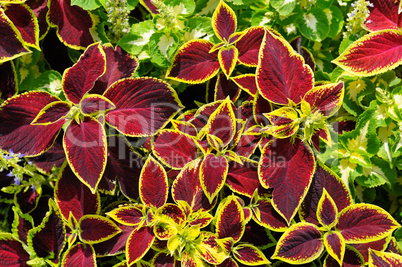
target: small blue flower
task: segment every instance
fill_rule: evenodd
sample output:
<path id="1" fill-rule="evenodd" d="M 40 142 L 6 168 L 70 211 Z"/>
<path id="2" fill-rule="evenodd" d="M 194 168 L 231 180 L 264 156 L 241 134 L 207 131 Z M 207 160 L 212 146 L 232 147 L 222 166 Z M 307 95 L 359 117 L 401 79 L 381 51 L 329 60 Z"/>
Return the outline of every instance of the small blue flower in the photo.
<path id="1" fill-rule="evenodd" d="M 14 184 L 18 186 L 20 186 L 21 181 L 19 177 L 15 177 L 14 180 Z"/>
<path id="2" fill-rule="evenodd" d="M 8 159 L 12 159 L 15 157 L 11 155 L 6 155 L 2 157 L 6 158 L 4 159 L 10 160 Z"/>
<path id="3" fill-rule="evenodd" d="M 355 7 L 355 3 L 352 3 L 351 6 L 354 7 Z"/>
<path id="4" fill-rule="evenodd" d="M 374 7 L 374 4 L 370 2 L 369 2 L 368 6 L 372 8 Z"/>
<path id="5" fill-rule="evenodd" d="M 11 171 L 5 176 L 9 177 L 13 177 L 14 176 L 12 171 Z"/>
<path id="6" fill-rule="evenodd" d="M 32 184 L 31 187 L 33 192 L 37 191 L 36 190 L 36 186 Z"/>
<path id="7" fill-rule="evenodd" d="M 25 157 L 26 154 L 23 154 L 19 153 L 17 154 L 19 158 L 21 158 Z"/>

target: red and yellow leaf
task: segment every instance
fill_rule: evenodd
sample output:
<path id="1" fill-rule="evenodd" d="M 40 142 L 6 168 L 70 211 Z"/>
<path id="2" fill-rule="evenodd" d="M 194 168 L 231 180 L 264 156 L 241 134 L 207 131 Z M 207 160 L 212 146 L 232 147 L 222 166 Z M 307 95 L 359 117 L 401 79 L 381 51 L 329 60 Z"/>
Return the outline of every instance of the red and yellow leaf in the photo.
<path id="1" fill-rule="evenodd" d="M 90 117 L 85 117 L 79 124 L 76 120 L 71 121 L 65 132 L 63 140 L 63 145 L 68 162 L 72 170 L 82 182 L 90 188 L 94 194 L 101 179 L 106 166 L 107 152 L 106 135 L 102 125 L 96 120 Z"/>
<path id="2" fill-rule="evenodd" d="M 399 10 L 398 2 L 393 0 L 371 0 L 370 3 L 372 3 L 372 7 L 369 6 L 369 15 L 366 19 L 364 26 L 367 30 L 372 31 L 378 31 L 388 29 L 397 29 L 402 28 L 402 20 L 399 15 L 398 8 Z"/>
<path id="3" fill-rule="evenodd" d="M 229 37 L 234 33 L 235 33 L 237 25 L 237 20 L 236 16 L 234 12 L 224 1 L 220 1 L 212 17 L 212 27 L 217 37 L 222 41 L 229 41 Z"/>
<path id="4" fill-rule="evenodd" d="M 369 255 L 369 266 L 372 267 L 393 266 L 401 266 L 402 264 L 402 256 L 394 253 L 390 253 L 373 250 L 370 250 Z"/>
<path id="5" fill-rule="evenodd" d="M 344 238 L 346 243 L 364 243 L 379 240 L 391 234 L 396 229 L 400 227 L 400 226 L 391 215 L 381 208 L 377 206 L 369 204 L 354 204 L 344 209 L 339 213 L 336 228 L 341 233 Z"/>
<path id="6" fill-rule="evenodd" d="M 64 122 L 63 120 L 62 120 L 50 125 L 30 125 L 40 111 L 48 104 L 55 101 L 60 101 L 57 97 L 52 96 L 46 92 L 38 92 L 32 91 L 32 92 L 21 94 L 13 97 L 4 102 L 0 107 L 0 120 L 2 124 L 0 128 L 0 148 L 7 151 L 11 149 L 16 153 L 24 154 L 27 156 L 36 156 L 48 150 L 52 145 Z"/>
<path id="7" fill-rule="evenodd" d="M 225 238 L 229 237 L 233 238 L 233 241 L 236 242 L 240 240 L 245 230 L 244 215 L 243 210 L 241 206 L 234 195 L 232 195 L 226 199 L 223 205 L 219 209 L 216 214 L 216 232 L 219 238 Z"/>
<path id="8" fill-rule="evenodd" d="M 174 236 L 177 234 L 177 229 L 174 224 L 169 223 L 164 221 L 159 221 L 161 222 L 156 223 L 153 228 L 154 234 L 159 240 L 165 240 L 163 241 L 169 240 Z"/>
<path id="9" fill-rule="evenodd" d="M 338 212 L 351 205 L 352 205 L 352 198 L 346 186 L 340 178 L 330 169 L 324 165 L 321 161 L 317 161 L 317 167 L 315 172 L 308 192 L 300 208 L 299 213 L 300 217 L 304 220 L 311 223 L 318 225 L 319 223 L 316 212 L 318 208 L 318 204 L 325 189 L 334 201 L 336 205 Z"/>
<path id="10" fill-rule="evenodd" d="M 18 30 L 23 40 L 25 45 L 31 46 L 40 51 L 39 42 L 39 27 L 37 18 L 33 12 L 30 7 L 25 4 L 12 4 L 10 5 L 6 5 L 4 8 L 5 15 L 12 21 L 14 25 Z"/>
<path id="11" fill-rule="evenodd" d="M 68 100 L 75 104 L 78 104 L 87 92 L 91 90 L 95 83 L 97 79 L 105 73 L 106 65 L 106 59 L 104 51 L 99 43 L 95 43 L 87 48 L 84 53 L 84 54 L 80 56 L 78 62 L 64 72 L 62 82 L 63 90 Z"/>
<path id="12" fill-rule="evenodd" d="M 273 207 L 271 200 L 267 199 L 261 199 L 256 203 L 257 207 L 253 207 L 253 217 L 256 222 L 266 228 L 273 231 L 282 232 L 286 231 L 288 229 L 288 225 L 286 221 Z"/>
<path id="13" fill-rule="evenodd" d="M 231 46 L 227 48 L 224 48 L 226 47 L 220 49 L 218 53 L 218 59 L 222 70 L 228 79 L 233 71 L 236 65 L 238 57 L 238 51 L 236 47 L 235 46 Z"/>
<path id="14" fill-rule="evenodd" d="M 249 244 L 242 244 L 235 247 L 233 252 L 234 258 L 242 264 L 249 266 L 261 265 L 266 264 L 270 264 L 270 261 L 265 257 L 264 253 L 254 246 Z"/>
<path id="15" fill-rule="evenodd" d="M 95 28 L 95 24 L 89 12 L 76 5 L 71 5 L 71 0 L 48 0 L 48 6 L 49 10 L 47 14 L 46 18 L 50 26 L 57 28 L 57 35 L 62 42 L 69 47 L 75 49 L 84 49 L 95 41 L 92 36 L 90 31 Z"/>
<path id="16" fill-rule="evenodd" d="M 198 157 L 198 153 L 197 146 L 194 140 L 187 135 L 178 131 L 170 130 L 163 130 L 157 137 L 154 143 L 153 148 L 154 155 L 162 162 L 169 167 L 175 169 L 179 169 L 183 168 L 186 164 Z"/>
<path id="17" fill-rule="evenodd" d="M 375 250 L 381 251 L 385 251 L 389 244 L 392 236 L 391 235 L 382 239 L 375 241 L 357 244 L 352 244 L 348 245 L 356 249 L 362 256 L 364 260 L 364 262 L 368 262 L 369 260 L 369 255 L 370 249 Z"/>
<path id="18" fill-rule="evenodd" d="M 296 104 L 298 104 L 304 96 L 313 86 L 314 79 L 312 70 L 308 65 L 304 64 L 304 59 L 294 51 L 292 47 L 284 39 L 273 34 L 266 29 L 264 38 L 261 46 L 256 74 L 257 87 L 262 96 L 273 103 L 287 105 L 291 100 Z"/>
<path id="19" fill-rule="evenodd" d="M 172 187 L 172 196 L 175 202 L 179 205 L 179 201 L 184 201 L 189 204 L 193 212 L 195 212 L 199 210 L 203 211 L 207 211 L 212 209 L 215 203 L 210 204 L 208 199 L 204 193 L 200 183 L 200 171 L 201 159 L 197 159 L 187 164 L 181 171 L 173 182 Z"/>
<path id="20" fill-rule="evenodd" d="M 140 183 L 139 188 L 141 201 L 146 205 L 157 208 L 162 207 L 166 203 L 168 195 L 168 189 L 169 189 L 167 176 L 166 172 L 160 164 L 155 160 L 150 155 L 144 165 L 140 175 Z"/>
<path id="21" fill-rule="evenodd" d="M 315 87 L 306 93 L 303 99 L 310 104 L 311 109 L 314 113 L 314 111 L 318 110 L 325 116 L 329 117 L 334 115 L 338 111 L 342 104 L 345 89 L 344 88 L 343 82 L 341 82 L 337 84 L 328 84 L 320 86 Z"/>
<path id="22" fill-rule="evenodd" d="M 35 118 L 31 123 L 33 125 L 46 125 L 54 123 L 60 120 L 64 117 L 69 113 L 71 107 L 67 102 L 61 101 L 54 101 L 45 106 L 38 114 Z M 62 120 L 65 121 L 65 119 Z"/>
<path id="23" fill-rule="evenodd" d="M 108 99 L 103 96 L 99 95 L 92 94 L 88 94 L 81 100 L 80 105 L 81 110 L 84 114 L 89 115 L 94 115 L 101 112 L 105 112 L 110 110 L 115 109 L 115 105 Z"/>
<path id="24" fill-rule="evenodd" d="M 334 201 L 328 193 L 324 187 L 323 192 L 323 193 L 318 204 L 317 209 L 317 218 L 320 224 L 329 230 L 330 229 L 336 224 L 337 220 L 337 218 L 338 210 Z"/>
<path id="25" fill-rule="evenodd" d="M 376 32 L 368 34 L 351 44 L 339 57 L 331 61 L 350 73 L 359 76 L 370 76 L 388 71 L 397 67 L 402 63 L 402 32 L 393 30 L 384 30 Z"/>
<path id="26" fill-rule="evenodd" d="M 197 253 L 201 256 L 202 259 L 211 264 L 216 265 L 222 263 L 227 257 L 228 256 L 223 248 L 218 241 L 218 239 L 213 233 L 209 232 L 201 232 L 200 236 L 202 237 L 201 242 L 196 248 Z"/>
<path id="27" fill-rule="evenodd" d="M 200 167 L 200 181 L 203 191 L 211 204 L 216 195 L 217 196 L 219 192 L 223 187 L 225 183 L 228 170 L 228 164 L 227 159 L 223 156 L 216 156 L 213 154 L 208 154 L 203 160 Z"/>
<path id="28" fill-rule="evenodd" d="M 99 215 L 83 215 L 78 223 L 80 231 L 79 236 L 82 241 L 88 244 L 100 243 L 109 239 L 118 234 L 121 230 L 114 222 L 107 218 Z"/>
<path id="29" fill-rule="evenodd" d="M 98 191 L 93 195 L 90 189 L 78 180 L 74 173 L 70 169 L 69 165 L 65 162 L 60 170 L 58 179 L 55 186 L 55 201 L 58 206 L 63 217 L 67 221 L 69 218 L 71 212 L 73 216 L 77 221 L 84 215 L 89 214 L 96 214 L 100 212 L 100 197 Z"/>
<path id="30" fill-rule="evenodd" d="M 1 250 L 0 258 L 0 262 L 5 266 L 28 266 L 27 261 L 31 260 L 30 259 L 30 255 L 24 249 L 22 243 L 18 240 L 10 233 L 0 233 L 0 252 Z"/>
<path id="31" fill-rule="evenodd" d="M 339 265 L 338 261 L 328 254 L 324 261 L 323 267 L 341 267 L 339 266 L 348 267 L 360 267 L 365 265 L 365 262 L 361 254 L 354 248 L 350 246 L 346 245 L 343 260 L 343 265 Z"/>
<path id="32" fill-rule="evenodd" d="M 155 216 L 158 219 L 162 221 L 166 221 L 177 225 L 182 226 L 185 224 L 187 218 L 186 214 L 180 206 L 175 204 L 169 203 L 167 203 L 161 207 L 156 211 Z"/>
<path id="33" fill-rule="evenodd" d="M 126 244 L 129 237 L 133 230 L 134 230 L 133 227 L 121 225 L 122 224 L 118 224 L 118 225 L 121 230 L 122 231 L 113 237 L 103 242 L 95 244 L 93 246 L 96 252 L 97 256 L 111 256 L 119 254 L 124 253 L 126 249 Z"/>
<path id="34" fill-rule="evenodd" d="M 140 206 L 135 206 L 131 205 L 129 206 L 125 206 L 114 209 L 106 214 L 119 223 L 123 224 L 124 225 L 137 227 L 141 226 L 144 219 L 143 208 Z"/>
<path id="35" fill-rule="evenodd" d="M 132 76 L 138 67 L 139 63 L 137 59 L 129 54 L 117 45 L 114 49 L 111 44 L 105 44 L 101 45 L 106 57 L 106 68 L 105 72 L 95 83 L 90 93 L 93 94 L 102 94 L 115 82 L 119 80 L 124 78 L 128 78 Z"/>
<path id="36" fill-rule="evenodd" d="M 172 66 L 167 70 L 166 77 L 172 79 L 182 82 L 189 83 L 202 83 L 210 79 L 218 73 L 220 66 L 218 59 L 218 53 L 217 51 L 210 53 L 210 52 L 214 44 L 206 40 L 192 40 L 180 47 L 173 59 Z"/>
<path id="37" fill-rule="evenodd" d="M 307 147 L 300 139 L 296 138 L 293 142 L 289 139 L 276 139 L 269 142 L 263 149 L 258 169 L 260 182 L 263 188 L 273 188 L 272 199 L 272 203 L 274 207 L 286 220 L 290 225 L 290 222 L 295 215 L 308 190 L 315 171 L 315 159 L 311 148 Z M 297 183 L 297 187 L 293 186 Z"/>
<path id="38" fill-rule="evenodd" d="M 18 85 L 17 74 L 16 72 L 14 63 L 12 61 L 8 61 L 1 64 L 0 65 L 0 101 L 4 101 L 13 96 L 17 94 L 18 89 Z"/>
<path id="39" fill-rule="evenodd" d="M 308 223 L 301 222 L 293 225 L 282 235 L 277 244 L 272 259 L 276 259 L 292 264 L 302 264 L 311 262 L 320 256 L 324 249 L 324 245 L 322 240 L 322 236 L 320 231 L 315 225 Z"/>
<path id="40" fill-rule="evenodd" d="M 172 89 L 170 85 L 160 80 L 153 78 L 126 78 L 114 83 L 104 94 L 117 108 L 106 113 L 105 119 L 108 124 L 124 134 L 133 137 L 140 137 L 153 135 L 167 124 L 172 117 L 182 108 L 182 106 L 176 92 Z"/>
<path id="41" fill-rule="evenodd" d="M 10 19 L 6 15 L 3 9 L 0 9 L 0 30 L 2 34 L 2 38 L 0 40 L 0 63 L 2 63 L 13 59 L 19 56 L 31 52 L 25 47 L 25 43 L 20 33 L 16 27 Z"/>
<path id="42" fill-rule="evenodd" d="M 236 102 L 240 95 L 241 91 L 237 84 L 235 83 L 230 79 L 223 73 L 221 72 L 216 76 L 211 79 L 207 85 L 207 89 L 206 100 L 207 98 L 210 102 L 219 100 L 223 100 L 229 97 L 232 102 Z"/>
<path id="43" fill-rule="evenodd" d="M 346 246 L 345 241 L 342 236 L 339 232 L 333 231 L 335 232 L 327 232 L 324 236 L 324 244 L 327 252 L 338 262 L 340 266 L 342 266 L 343 260 L 345 254 L 345 250 Z"/>
<path id="44" fill-rule="evenodd" d="M 69 267 L 79 266 L 96 267 L 96 257 L 95 252 L 92 246 L 88 244 L 78 243 L 77 243 L 66 251 L 63 258 L 62 262 L 62 266 Z"/>
<path id="45" fill-rule="evenodd" d="M 248 93 L 253 96 L 255 95 L 258 89 L 256 83 L 256 78 L 255 74 L 245 74 L 241 75 L 234 77 L 231 78 L 240 88 Z"/>
<path id="46" fill-rule="evenodd" d="M 133 231 L 127 241 L 126 252 L 127 266 L 132 266 L 136 262 L 140 260 L 148 251 L 151 247 L 154 242 L 155 238 L 152 228 L 146 227 L 140 227 Z"/>
<path id="47" fill-rule="evenodd" d="M 226 182 L 230 189 L 235 192 L 240 194 L 245 195 L 251 198 L 255 190 L 260 187 L 260 184 L 258 176 L 258 163 L 251 160 L 244 160 L 242 165 L 236 162 L 232 161 L 229 162 L 229 167 Z"/>
<path id="48" fill-rule="evenodd" d="M 254 27 L 250 27 L 247 31 L 236 44 L 236 46 L 239 52 L 238 61 L 242 64 L 252 67 L 256 67 L 258 63 L 259 53 L 262 41 L 264 37 L 265 32 L 265 28 L 262 26 L 256 26 Z"/>
<path id="49" fill-rule="evenodd" d="M 269 113 L 264 114 L 269 120 L 271 122 L 271 126 L 269 128 L 269 133 L 276 138 L 287 138 L 292 136 L 298 131 L 299 127 L 299 123 L 297 119 L 299 118 L 298 113 L 295 109 L 288 107 L 282 107 L 273 111 Z"/>

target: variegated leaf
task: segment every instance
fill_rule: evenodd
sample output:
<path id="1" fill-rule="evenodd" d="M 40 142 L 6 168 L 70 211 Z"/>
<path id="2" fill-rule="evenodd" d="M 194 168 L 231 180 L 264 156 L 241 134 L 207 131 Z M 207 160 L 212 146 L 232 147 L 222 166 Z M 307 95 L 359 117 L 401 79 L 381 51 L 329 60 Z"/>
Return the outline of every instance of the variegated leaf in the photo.
<path id="1" fill-rule="evenodd" d="M 336 231 L 333 232 L 329 232 L 325 233 L 324 238 L 324 244 L 327 252 L 338 262 L 340 266 L 342 266 L 346 245 L 345 246 L 345 241 L 340 233 Z"/>
<path id="2" fill-rule="evenodd" d="M 225 238 L 229 237 L 233 238 L 233 241 L 236 242 L 240 240 L 243 234 L 245 229 L 244 218 L 244 213 L 242 208 L 237 200 L 235 196 L 230 196 L 225 200 L 224 204 L 220 207 L 215 216 L 217 221 L 216 224 L 216 232 L 219 238 Z"/>
<path id="3" fill-rule="evenodd" d="M 112 210 L 106 214 L 119 223 L 123 224 L 124 225 L 137 227 L 141 225 L 144 219 L 143 216 L 144 216 L 142 207 L 140 205 L 139 207 L 135 206 L 124 206 Z"/>
<path id="4" fill-rule="evenodd" d="M 237 20 L 236 16 L 234 12 L 224 1 L 220 1 L 212 17 L 212 26 L 215 33 L 218 38 L 222 41 L 229 41 L 229 37 L 234 33 L 235 33 L 237 25 Z"/>
<path id="5" fill-rule="evenodd" d="M 370 250 L 369 257 L 369 266 L 371 267 L 392 266 L 401 266 L 402 264 L 402 256 L 397 254 L 384 252 L 372 250 Z"/>
<path id="6" fill-rule="evenodd" d="M 200 167 L 200 182 L 203 190 L 210 203 L 212 203 L 214 198 L 215 198 L 223 187 L 225 183 L 228 170 L 228 164 L 227 159 L 223 156 L 217 156 L 213 154 L 208 154 L 203 160 Z"/>
<path id="7" fill-rule="evenodd" d="M 368 7 L 369 9 L 369 15 L 366 19 L 364 26 L 367 30 L 372 31 L 378 31 L 388 29 L 395 29 L 402 28 L 402 21 L 399 15 L 400 14 L 399 10 L 398 2 L 391 0 L 371 0 L 370 2 L 372 5 Z"/>
<path id="8" fill-rule="evenodd" d="M 336 223 L 337 218 L 338 210 L 334 201 L 328 193 L 324 187 L 323 192 L 323 193 L 318 204 L 317 209 L 317 218 L 321 225 L 328 229 L 331 229 Z"/>
<path id="9" fill-rule="evenodd" d="M 234 258 L 242 264 L 249 266 L 268 264 L 270 264 L 270 262 L 266 257 L 262 251 L 261 251 L 256 247 L 252 245 L 248 244 L 242 244 L 235 247 L 233 252 Z"/>
<path id="10" fill-rule="evenodd" d="M 227 78 L 229 78 L 235 67 L 237 62 L 238 56 L 238 51 L 236 47 L 235 46 L 231 46 L 227 48 L 221 48 L 218 53 L 218 58 L 220 65 L 220 66 Z"/>
<path id="11" fill-rule="evenodd" d="M 254 27 L 250 27 L 247 31 L 236 44 L 237 50 L 238 48 L 239 54 L 238 61 L 242 64 L 252 67 L 256 67 L 258 63 L 259 52 L 264 35 L 265 31 L 263 26 L 256 26 Z"/>
<path id="12" fill-rule="evenodd" d="M 155 238 L 153 233 L 152 228 L 146 227 L 140 227 L 133 231 L 127 241 L 126 250 L 127 265 L 132 266 L 136 262 L 140 260 L 148 251 L 151 247 L 154 242 Z"/>
<path id="13" fill-rule="evenodd" d="M 83 215 L 78 223 L 80 231 L 79 236 L 82 241 L 88 244 L 100 243 L 109 239 L 118 234 L 121 230 L 114 222 L 107 218 L 99 215 Z"/>
<path id="14" fill-rule="evenodd" d="M 344 89 L 343 82 L 336 84 L 329 84 L 315 87 L 306 93 L 303 99 L 310 104 L 311 109 L 314 113 L 314 111 L 318 110 L 325 116 L 329 117 L 334 115 L 339 109 L 341 107 L 344 95 Z"/>
<path id="15" fill-rule="evenodd" d="M 31 123 L 33 125 L 46 125 L 54 123 L 60 120 L 64 117 L 69 113 L 71 107 L 67 102 L 61 101 L 54 101 L 45 106 L 38 114 L 35 118 Z"/>

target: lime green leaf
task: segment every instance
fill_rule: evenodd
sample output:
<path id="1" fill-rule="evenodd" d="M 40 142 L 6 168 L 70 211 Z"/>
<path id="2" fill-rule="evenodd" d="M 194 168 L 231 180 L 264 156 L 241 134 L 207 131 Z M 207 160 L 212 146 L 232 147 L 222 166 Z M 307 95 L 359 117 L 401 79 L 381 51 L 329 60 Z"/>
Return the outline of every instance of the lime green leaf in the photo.
<path id="1" fill-rule="evenodd" d="M 170 34 L 169 36 L 164 33 L 154 33 L 149 40 L 149 50 L 152 62 L 161 67 L 167 67 L 171 65 L 171 61 L 179 45 L 178 43 L 179 41 L 177 35 Z"/>
<path id="2" fill-rule="evenodd" d="M 277 10 L 280 15 L 285 16 L 289 15 L 292 12 L 296 5 L 296 0 L 271 0 L 270 2 L 272 7 Z"/>
<path id="3" fill-rule="evenodd" d="M 84 9 L 85 10 L 93 10 L 101 6 L 101 3 L 97 0 L 71 0 L 71 4 L 72 6 L 76 5 Z"/>
<path id="4" fill-rule="evenodd" d="M 118 44 L 125 50 L 131 54 L 138 55 L 143 50 L 144 46 L 148 45 L 151 36 L 155 33 L 155 29 L 152 20 L 147 20 L 142 22 L 133 24 L 129 33 L 119 40 Z"/>
<path id="5" fill-rule="evenodd" d="M 302 35 L 311 40 L 319 42 L 326 38 L 329 32 L 330 27 L 327 15 L 323 10 L 316 7 L 313 7 L 310 11 L 304 14 L 298 19 L 300 31 Z"/>

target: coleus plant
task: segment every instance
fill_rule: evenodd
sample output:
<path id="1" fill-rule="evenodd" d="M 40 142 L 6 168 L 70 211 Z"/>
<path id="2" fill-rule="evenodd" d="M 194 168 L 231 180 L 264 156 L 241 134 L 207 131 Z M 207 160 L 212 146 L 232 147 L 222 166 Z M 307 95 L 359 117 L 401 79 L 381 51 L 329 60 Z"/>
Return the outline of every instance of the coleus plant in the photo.
<path id="1" fill-rule="evenodd" d="M 9 122 L 7 127 L 2 128 L 0 146 L 6 150 L 11 149 L 17 153 L 23 153 L 29 156 L 37 156 L 50 148 L 62 127 L 66 124 L 63 142 L 63 146 L 66 153 L 66 158 L 75 174 L 94 193 L 100 181 L 105 169 L 107 161 L 107 147 L 106 134 L 104 126 L 105 122 L 125 135 L 132 136 L 151 136 L 168 123 L 169 119 L 182 108 L 175 92 L 164 82 L 151 78 L 129 78 L 134 72 L 138 65 L 137 61 L 131 58 L 120 50 L 115 51 L 111 46 L 102 46 L 96 43 L 88 47 L 75 65 L 65 71 L 62 83 L 66 101 L 62 101 L 56 97 L 44 92 L 30 92 L 10 99 L 2 105 L 0 115 L 5 122 Z M 149 124 L 147 119 L 153 117 L 153 124 Z M 21 143 L 14 143 L 17 136 Z M 14 116 L 18 116 L 20 120 L 16 122 Z M 29 142 L 32 138 L 36 142 Z"/>

